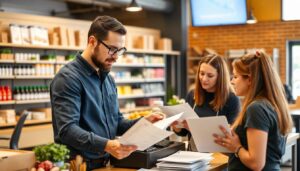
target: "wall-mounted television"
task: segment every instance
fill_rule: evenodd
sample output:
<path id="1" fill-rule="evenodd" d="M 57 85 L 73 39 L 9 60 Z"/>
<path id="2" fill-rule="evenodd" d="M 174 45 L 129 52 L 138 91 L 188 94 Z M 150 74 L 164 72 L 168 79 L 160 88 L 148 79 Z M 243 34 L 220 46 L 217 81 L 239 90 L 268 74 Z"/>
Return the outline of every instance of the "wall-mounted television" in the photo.
<path id="1" fill-rule="evenodd" d="M 285 21 L 296 20 L 300 20 L 300 14 L 299 10 L 300 2 L 299 0 L 282 0 L 282 20 Z"/>
<path id="2" fill-rule="evenodd" d="M 191 12 L 192 22 L 193 26 L 207 26 L 228 25 L 241 24 L 245 24 L 247 20 L 247 7 L 246 0 L 190 0 Z"/>

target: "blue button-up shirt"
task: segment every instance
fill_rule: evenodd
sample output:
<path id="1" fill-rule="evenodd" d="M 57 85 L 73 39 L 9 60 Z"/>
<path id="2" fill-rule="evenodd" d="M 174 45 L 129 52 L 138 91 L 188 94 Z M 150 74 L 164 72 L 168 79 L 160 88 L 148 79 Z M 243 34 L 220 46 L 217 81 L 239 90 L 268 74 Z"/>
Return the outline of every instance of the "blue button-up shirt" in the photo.
<path id="1" fill-rule="evenodd" d="M 81 55 L 77 55 L 76 59 L 65 66 L 56 75 L 51 84 L 51 98 L 53 126 L 55 142 L 65 144 L 71 150 L 71 154 L 80 154 L 85 157 L 91 159 L 100 158 L 109 155 L 104 152 L 104 149 L 109 139 L 114 139 L 117 135 L 121 135 L 136 122 L 124 119 L 122 113 L 120 113 L 115 82 L 108 72 L 102 72 L 98 73 Z"/>

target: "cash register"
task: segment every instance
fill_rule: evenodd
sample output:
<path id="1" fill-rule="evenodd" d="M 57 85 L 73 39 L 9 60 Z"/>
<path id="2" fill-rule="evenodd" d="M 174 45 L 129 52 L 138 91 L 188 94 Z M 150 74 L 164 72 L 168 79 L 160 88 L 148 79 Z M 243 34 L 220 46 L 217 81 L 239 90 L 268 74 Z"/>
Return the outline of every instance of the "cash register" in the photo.
<path id="1" fill-rule="evenodd" d="M 115 167 L 130 168 L 145 168 L 149 169 L 155 166 L 156 163 L 158 159 L 166 157 L 180 150 L 185 150 L 185 144 L 181 142 L 176 142 L 165 139 L 143 151 L 136 151 L 126 158 L 119 160 L 113 157 L 112 156 L 109 163 Z"/>

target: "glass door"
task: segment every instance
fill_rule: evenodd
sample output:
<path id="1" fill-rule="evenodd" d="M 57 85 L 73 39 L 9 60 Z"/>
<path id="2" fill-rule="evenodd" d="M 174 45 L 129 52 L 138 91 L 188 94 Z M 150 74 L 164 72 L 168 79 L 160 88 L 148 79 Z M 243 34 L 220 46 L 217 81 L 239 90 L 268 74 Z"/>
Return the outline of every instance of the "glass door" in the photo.
<path id="1" fill-rule="evenodd" d="M 292 41 L 288 42 L 288 47 L 287 64 L 288 64 L 287 71 L 287 78 L 289 86 L 291 86 L 292 90 L 292 94 L 294 99 L 296 99 L 298 95 L 299 97 L 300 95 L 300 75 L 299 77 L 300 71 L 300 40 L 298 41 Z"/>

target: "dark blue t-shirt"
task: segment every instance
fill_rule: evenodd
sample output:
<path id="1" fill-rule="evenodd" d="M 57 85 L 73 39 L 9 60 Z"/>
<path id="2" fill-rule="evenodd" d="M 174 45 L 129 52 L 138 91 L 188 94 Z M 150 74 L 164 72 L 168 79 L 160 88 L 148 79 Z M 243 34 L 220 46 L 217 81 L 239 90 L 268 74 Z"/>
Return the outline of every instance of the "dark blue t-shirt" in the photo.
<path id="1" fill-rule="evenodd" d="M 247 128 L 253 128 L 267 132 L 268 134 L 266 158 L 266 162 L 263 170 L 267 171 L 272 170 L 280 170 L 280 160 L 285 151 L 286 138 L 282 135 L 281 135 L 278 123 L 278 114 L 267 100 L 256 100 L 250 104 L 247 108 L 244 119 L 243 118 L 242 124 L 238 126 L 235 130 L 240 139 L 241 143 L 244 148 L 248 150 L 247 135 Z M 241 170 L 246 171 L 250 169 L 245 166 L 241 161 L 232 154 L 229 158 L 228 169 L 230 171 L 239 171 Z"/>

